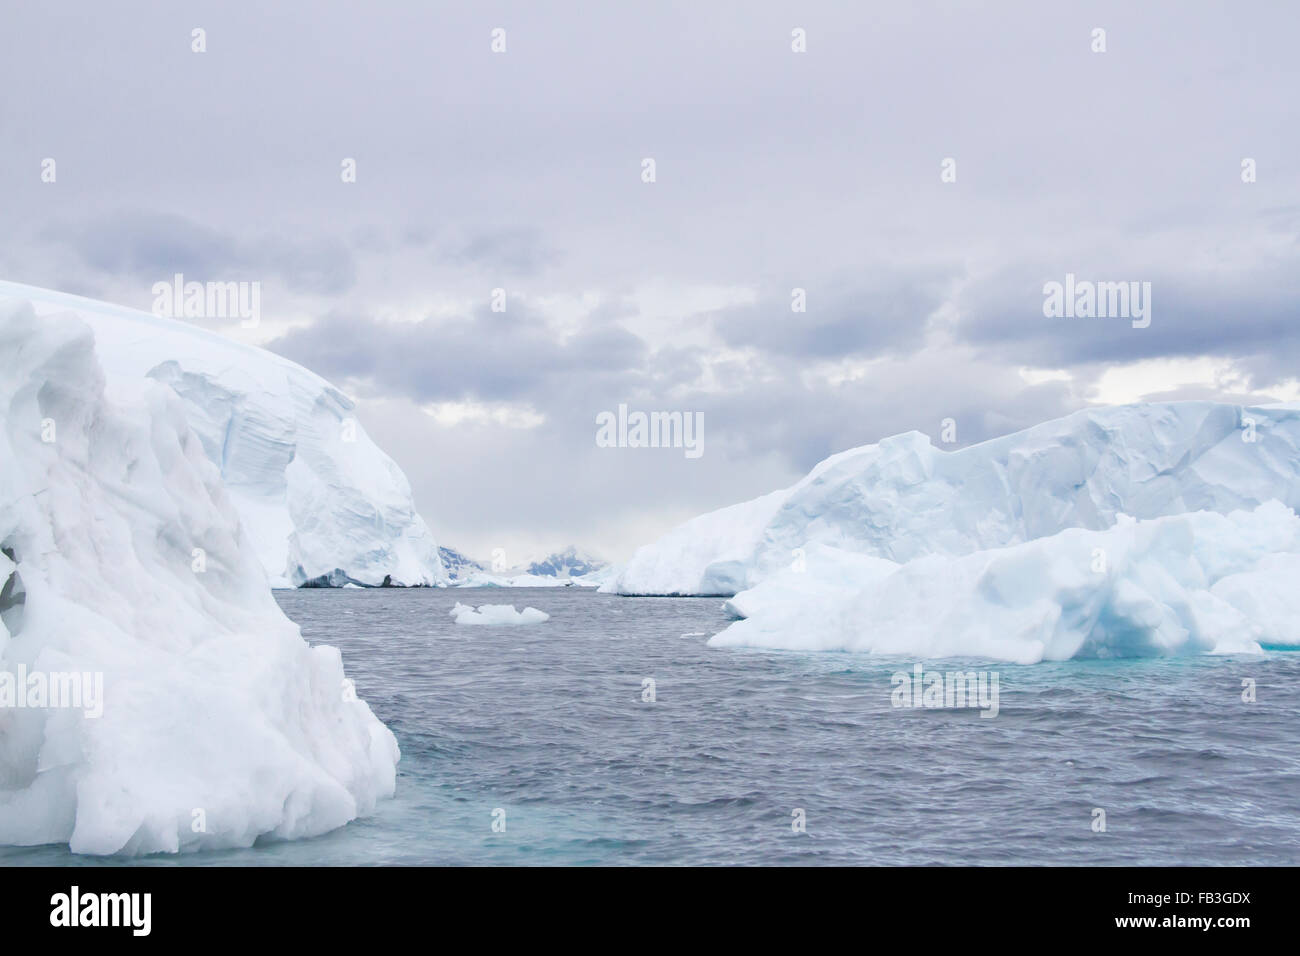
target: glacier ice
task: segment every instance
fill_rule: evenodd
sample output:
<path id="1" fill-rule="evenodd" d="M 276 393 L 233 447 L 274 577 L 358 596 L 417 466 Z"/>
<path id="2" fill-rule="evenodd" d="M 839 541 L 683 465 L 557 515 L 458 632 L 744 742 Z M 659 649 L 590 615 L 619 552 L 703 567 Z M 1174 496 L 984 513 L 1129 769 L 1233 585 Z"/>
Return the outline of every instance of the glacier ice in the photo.
<path id="1" fill-rule="evenodd" d="M 315 374 L 271 352 L 237 342 L 188 323 L 71 295 L 0 281 L 0 301 L 29 302 L 39 314 L 73 313 L 94 330 L 99 361 L 111 383 L 150 378 L 168 385 L 182 401 L 186 416 L 208 458 L 214 463 L 273 586 L 412 585 L 447 583 L 434 538 L 414 507 L 408 480 L 397 465 L 372 442 L 354 418 L 354 404 L 348 397 Z"/>
<path id="2" fill-rule="evenodd" d="M 973 656 L 1021 662 L 1075 658 L 1259 652 L 1267 648 L 1300 647 L 1300 590 L 1291 585 L 1300 565 L 1300 405 L 1238 406 L 1204 401 L 1093 408 L 958 451 L 944 452 L 914 431 L 832 456 L 790 488 L 697 517 L 639 550 L 601 590 L 618 593 L 728 595 L 725 608 L 740 620 L 709 640 L 711 645 L 864 652 L 929 657 Z"/>
<path id="3" fill-rule="evenodd" d="M 1274 500 L 1249 511 L 1188 513 L 1139 521 L 1122 515 L 1106 530 L 1069 529 L 1030 541 L 961 555 L 931 554 L 902 563 L 819 546 L 811 549 L 802 566 L 788 568 L 729 600 L 725 606 L 741 619 L 709 640 L 712 646 L 747 646 L 796 650 L 836 650 L 931 658 L 977 657 L 1025 663 L 1064 659 L 1166 656 L 1203 653 L 1260 653 L 1264 647 L 1300 647 L 1300 589 L 1293 586 L 1300 569 L 1300 516 Z"/>
<path id="4" fill-rule="evenodd" d="M 450 613 L 456 624 L 473 625 L 520 625 L 544 623 L 550 619 L 550 615 L 532 607 L 527 607 L 522 611 L 516 611 L 513 605 L 494 605 L 486 604 L 475 607 L 457 602 Z"/>
<path id="5" fill-rule="evenodd" d="M 76 707 L 0 706 L 0 844 L 64 843 L 77 853 L 124 854 L 249 846 L 260 837 L 295 838 L 321 834 L 370 811 L 394 790 L 398 747 L 394 736 L 352 692 L 336 648 L 309 645 L 273 601 L 249 524 L 241 524 L 235 496 L 227 492 L 202 434 L 189 427 L 194 410 L 184 396 L 145 375 L 104 377 L 90 324 L 72 315 L 37 315 L 31 304 L 0 303 L 0 673 L 42 675 L 48 683 L 86 673 L 103 681 L 102 715 Z M 242 441 L 278 441 L 269 425 L 238 432 Z M 269 374 L 272 363 L 249 362 L 256 374 Z M 256 416 L 261 404 L 250 400 L 244 412 Z"/>
<path id="6" fill-rule="evenodd" d="M 958 556 L 1037 539 L 1070 528 L 1105 530 L 1123 514 L 1144 519 L 1203 510 L 1221 513 L 1250 508 L 1274 499 L 1294 509 L 1300 505 L 1300 405 L 1240 406 L 1207 402 L 1177 402 L 1093 408 L 956 451 L 939 450 L 921 433 L 909 432 L 829 457 L 791 488 L 699 516 L 640 549 L 601 590 L 620 594 L 736 595 L 797 563 L 815 545 L 900 563 L 928 555 Z"/>

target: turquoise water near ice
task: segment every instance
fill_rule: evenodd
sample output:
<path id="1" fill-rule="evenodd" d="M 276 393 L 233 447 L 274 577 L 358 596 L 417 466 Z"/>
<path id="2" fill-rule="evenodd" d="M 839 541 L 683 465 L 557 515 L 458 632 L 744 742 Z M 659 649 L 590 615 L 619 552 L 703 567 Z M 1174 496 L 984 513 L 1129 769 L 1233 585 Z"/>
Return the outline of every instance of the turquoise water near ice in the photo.
<path id="1" fill-rule="evenodd" d="M 913 659 L 708 648 L 706 638 L 727 624 L 719 599 L 621 598 L 575 589 L 512 590 L 309 590 L 276 592 L 277 600 L 311 642 L 338 645 L 357 690 L 396 734 L 402 749 L 397 794 L 371 817 L 310 841 L 264 843 L 247 850 L 125 860 L 74 857 L 57 846 L 0 851 L 1 864 L 159 865 L 571 864 L 1298 864 L 1300 857 L 1300 652 L 1271 652 L 1264 657 L 1083 661 L 1020 666 L 984 661 L 942 662 L 933 668 L 990 670 L 999 673 L 999 714 L 987 720 L 977 710 L 893 708 L 891 675 L 912 668 Z M 455 626 L 447 612 L 456 601 L 537 606 L 552 616 L 545 625 L 513 627 Z M 1257 702 L 1241 701 L 1243 678 L 1256 681 Z M 1106 833 L 1092 832 L 1095 807 L 1106 812 Z M 655 680 L 656 701 L 642 701 L 644 678 Z M 804 810 L 806 833 L 792 831 L 793 810 Z M 491 828 L 497 809 L 505 810 L 505 832 Z"/>

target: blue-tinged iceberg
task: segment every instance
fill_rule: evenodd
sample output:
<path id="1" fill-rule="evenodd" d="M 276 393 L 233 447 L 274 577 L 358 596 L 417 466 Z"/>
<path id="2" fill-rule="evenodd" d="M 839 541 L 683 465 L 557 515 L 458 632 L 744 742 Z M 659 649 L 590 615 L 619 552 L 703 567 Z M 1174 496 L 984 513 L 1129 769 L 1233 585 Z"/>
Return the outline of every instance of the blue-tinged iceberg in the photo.
<path id="1" fill-rule="evenodd" d="M 1091 409 L 958 451 L 939 451 L 922 434 L 909 433 L 830 457 L 790 489 L 700 516 L 640 550 L 603 590 L 626 594 L 730 594 L 727 608 L 740 620 L 710 640 L 712 645 L 850 651 L 929 657 L 973 656 L 1015 661 L 1213 653 L 1258 653 L 1269 647 L 1300 647 L 1300 517 L 1300 406 L 1252 407 L 1188 401 Z"/>
<path id="2" fill-rule="evenodd" d="M 814 546 L 804 561 L 731 598 L 726 607 L 742 619 L 709 640 L 713 646 L 748 646 L 800 650 L 836 650 L 930 658 L 977 657 L 1031 664 L 1043 660 L 1257 653 L 1264 649 L 1300 646 L 1300 517 L 1277 501 L 1227 515 L 1199 512 L 1138 521 L 1124 516 L 1106 531 L 1072 529 L 1024 543 L 953 556 L 936 554 L 901 563 Z"/>
<path id="3" fill-rule="evenodd" d="M 931 554 L 955 556 L 1029 541 L 1071 528 L 1105 530 L 1122 515 L 1149 518 L 1203 510 L 1225 514 L 1276 499 L 1291 508 L 1300 507 L 1300 406 L 1244 407 L 1203 401 L 1094 408 L 954 452 L 935 448 L 924 434 L 909 432 L 829 457 L 793 487 L 697 517 L 640 549 L 602 590 L 624 594 L 734 595 L 794 565 L 814 544 L 900 563 Z"/>

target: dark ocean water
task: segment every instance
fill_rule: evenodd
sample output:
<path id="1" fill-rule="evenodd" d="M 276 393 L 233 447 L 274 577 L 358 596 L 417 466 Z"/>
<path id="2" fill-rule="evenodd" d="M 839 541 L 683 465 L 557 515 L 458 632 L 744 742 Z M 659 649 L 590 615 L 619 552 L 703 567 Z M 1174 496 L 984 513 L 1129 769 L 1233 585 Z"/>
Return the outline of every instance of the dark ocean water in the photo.
<path id="1" fill-rule="evenodd" d="M 57 847 L 4 852 L 2 863 L 368 864 L 1298 864 L 1300 856 L 1300 653 L 1275 652 L 1263 657 L 1068 662 L 1021 666 L 965 660 L 963 668 L 998 672 L 1000 713 L 988 720 L 976 709 L 894 708 L 891 675 L 915 662 L 850 655 L 711 649 L 705 640 L 727 624 L 719 599 L 620 598 L 578 590 L 312 590 L 276 592 L 278 601 L 311 642 L 338 645 L 357 690 L 396 734 L 402 749 L 397 795 L 372 816 L 321 838 L 234 851 L 129 861 L 76 859 Z M 518 627 L 456 626 L 446 612 L 455 602 L 533 605 L 552 615 L 546 624 Z M 1244 678 L 1256 681 L 1257 702 L 1241 701 Z M 1096 809 L 1105 810 L 1106 832 L 1093 832 Z M 655 702 L 642 700 L 646 678 L 654 680 Z M 795 810 L 802 810 L 807 831 L 794 833 Z"/>

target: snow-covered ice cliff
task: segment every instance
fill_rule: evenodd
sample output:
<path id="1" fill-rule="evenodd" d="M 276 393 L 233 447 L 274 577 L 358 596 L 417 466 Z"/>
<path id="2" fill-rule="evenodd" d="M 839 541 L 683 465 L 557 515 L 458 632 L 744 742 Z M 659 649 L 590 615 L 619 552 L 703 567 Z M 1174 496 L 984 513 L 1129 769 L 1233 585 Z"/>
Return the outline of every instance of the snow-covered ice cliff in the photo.
<path id="1" fill-rule="evenodd" d="M 242 524 L 234 495 L 227 492 L 203 435 L 188 423 L 195 409 L 168 384 L 119 374 L 106 383 L 91 326 L 73 315 L 37 316 L 30 303 L 0 303 L 0 704 L 0 844 L 67 843 L 75 853 L 110 854 L 250 846 L 259 836 L 294 838 L 321 834 L 366 813 L 394 790 L 398 748 L 395 738 L 352 691 L 335 648 L 309 645 L 277 606 L 268 588 L 250 523 Z M 263 428 L 235 429 L 231 438 L 251 441 Z"/>
<path id="2" fill-rule="evenodd" d="M 271 352 L 234 341 L 188 323 L 75 296 L 0 281 L 0 303 L 28 301 L 39 315 L 73 313 L 94 331 L 99 361 L 110 383 L 150 378 L 168 385 L 182 401 L 185 415 L 220 476 L 274 588 L 306 584 L 423 585 L 447 583 L 435 540 L 413 505 L 409 483 L 399 467 L 371 441 L 354 417 L 354 402 L 319 376 Z"/>
<path id="3" fill-rule="evenodd" d="M 1225 516 L 1205 511 L 1138 521 L 1124 516 L 1105 531 L 1070 529 L 1031 541 L 962 555 L 933 554 L 901 564 L 815 545 L 804 560 L 727 601 L 727 608 L 742 619 L 709 640 L 711 645 L 864 652 L 926 658 L 978 657 L 1026 663 L 1077 658 L 1153 657 L 1208 653 L 1260 653 L 1263 649 L 1300 647 L 1300 522 L 1293 511 L 1276 501 Z"/>

